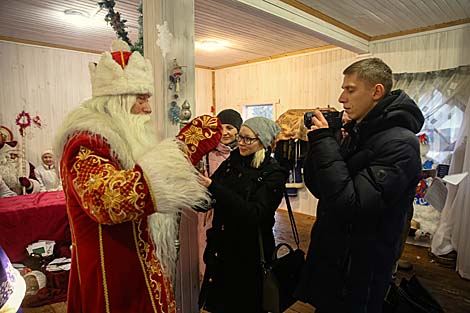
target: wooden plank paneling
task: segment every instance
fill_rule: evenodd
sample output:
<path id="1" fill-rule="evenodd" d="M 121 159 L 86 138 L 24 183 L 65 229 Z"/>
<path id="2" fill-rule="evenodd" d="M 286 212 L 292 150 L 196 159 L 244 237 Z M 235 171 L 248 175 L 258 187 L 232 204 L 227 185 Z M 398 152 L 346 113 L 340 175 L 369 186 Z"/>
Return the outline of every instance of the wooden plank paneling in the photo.
<path id="1" fill-rule="evenodd" d="M 289 109 L 298 108 L 313 108 L 328 105 L 341 109 L 337 100 L 339 96 L 343 69 L 356 59 L 356 54 L 340 48 L 333 49 L 259 63 L 252 64 L 231 68 L 216 70 L 216 100 L 218 112 L 226 108 L 233 108 L 242 113 L 243 105 L 250 104 L 272 103 L 275 107 L 276 118 Z M 301 188 L 297 197 L 291 199 L 292 205 L 295 211 L 311 215 L 316 215 L 316 200 L 306 188 Z"/>
<path id="2" fill-rule="evenodd" d="M 238 67 L 223 69 L 216 71 L 217 109 L 219 111 L 227 107 L 233 107 L 241 112 L 243 104 L 276 103 L 276 111 L 278 116 L 290 108 L 305 108 L 329 105 L 339 107 L 337 100 L 339 95 L 342 78 L 342 70 L 355 59 L 356 54 L 339 48 L 304 55 L 280 59 Z"/>
<path id="3" fill-rule="evenodd" d="M 18 131 L 14 121 L 17 114 L 24 108 L 31 113 L 40 115 L 46 125 L 42 130 L 35 130 L 33 138 L 29 139 L 28 155 L 34 163 L 39 162 L 39 155 L 48 145 L 63 117 L 74 107 L 91 94 L 88 70 L 88 62 L 97 60 L 99 56 L 94 54 L 39 47 L 0 41 L 0 73 L 0 123 L 12 128 L 18 138 Z M 341 108 L 337 101 L 342 80 L 342 70 L 356 59 L 356 54 L 337 48 L 329 50 L 229 68 L 215 71 L 216 104 L 218 113 L 222 109 L 231 107 L 241 111 L 244 104 L 271 103 L 275 105 L 276 117 L 291 108 L 306 108 L 320 106 L 329 104 Z M 468 41 L 470 26 L 460 26 L 449 30 L 391 40 L 391 39 L 372 42 L 371 48 L 374 55 L 383 58 L 395 72 L 411 72 L 435 70 L 470 64 L 470 49 Z M 196 69 L 196 107 L 194 115 L 209 113 L 212 100 L 212 85 L 211 70 Z M 308 198 L 308 191 L 302 190 L 295 205 L 301 213 L 314 214 L 314 199 Z"/>
<path id="4" fill-rule="evenodd" d="M 19 44 L 0 41 L 0 53 L 1 57 L 0 70 L 0 124 L 9 127 L 14 132 L 16 139 L 20 138 L 18 128 L 15 124 L 15 118 L 23 109 L 33 115 L 40 115 L 44 126 L 40 129 L 32 127 L 28 128 L 29 133 L 27 137 L 27 158 L 35 164 L 40 164 L 40 155 L 45 149 L 52 147 L 55 134 L 57 129 L 65 115 L 87 98 L 91 97 L 91 87 L 88 69 L 88 63 L 97 61 L 100 55 L 87 53 Z"/>
<path id="5" fill-rule="evenodd" d="M 297 0 L 295 1 L 312 8 L 336 20 L 341 22 L 358 31 L 373 37 L 383 35 L 434 25 L 436 25 L 470 18 L 470 1 L 454 0 L 434 0 L 430 1 L 422 0 L 387 0 L 383 1 L 369 0 L 332 1 L 330 0 Z M 293 2 L 291 0 L 283 2 Z"/>
<path id="6" fill-rule="evenodd" d="M 370 45 L 371 53 L 376 56 L 380 57 L 390 65 L 393 71 L 398 72 L 421 72 L 452 68 L 462 65 L 466 65 L 470 64 L 470 24 L 455 27 L 445 31 L 437 31 L 400 38 L 395 38 L 384 40 L 372 41 Z"/>
<path id="7" fill-rule="evenodd" d="M 214 68 L 315 48 L 334 45 L 352 49 L 347 37 L 330 37 L 316 32 L 300 22 L 315 17 L 326 23 L 326 29 L 335 33 L 334 29 L 337 25 L 348 34 L 355 34 L 362 38 L 375 40 L 426 31 L 432 28 L 441 28 L 470 22 L 470 0 L 388 0 L 384 1 L 368 0 L 279 0 L 259 1 L 264 4 L 271 3 L 275 8 L 281 5 L 299 9 L 287 20 L 254 8 L 235 0 L 194 0 L 195 41 L 211 39 L 223 40 L 229 43 L 228 47 L 215 51 L 209 52 L 197 49 L 195 53 L 195 65 Z M 98 11 L 97 0 L 1 0 L 0 5 L 0 21 L 1 37 L 40 43 L 47 46 L 66 47 L 83 51 L 105 51 L 116 36 L 115 31 L 103 20 L 107 10 Z M 138 32 L 138 4 L 140 0 L 118 0 L 115 6 L 115 11 L 120 13 L 122 18 L 127 20 L 126 24 L 130 39 L 135 42 Z M 81 25 L 71 24 L 71 18 L 63 14 L 64 9 L 75 9 L 82 10 L 93 16 Z"/>
<path id="8" fill-rule="evenodd" d="M 198 116 L 204 114 L 210 114 L 210 111 L 213 99 L 212 100 L 213 95 L 212 86 L 212 76 L 213 70 L 202 69 L 196 68 L 195 73 L 196 92 L 195 111 L 194 116 Z"/>

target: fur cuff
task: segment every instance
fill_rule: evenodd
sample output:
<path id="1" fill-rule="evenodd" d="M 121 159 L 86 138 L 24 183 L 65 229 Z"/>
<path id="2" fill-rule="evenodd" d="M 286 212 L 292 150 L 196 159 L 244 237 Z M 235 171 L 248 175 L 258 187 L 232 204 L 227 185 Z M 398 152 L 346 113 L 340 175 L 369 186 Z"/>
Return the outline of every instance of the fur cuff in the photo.
<path id="1" fill-rule="evenodd" d="M 204 207 L 204 204 L 210 202 L 210 198 L 207 189 L 199 183 L 198 174 L 197 170 L 192 166 L 182 151 L 178 142 L 174 139 L 166 139 L 142 156 L 137 162 L 141 167 L 150 186 L 156 205 L 156 211 L 162 213 L 173 213 L 188 208 Z"/>

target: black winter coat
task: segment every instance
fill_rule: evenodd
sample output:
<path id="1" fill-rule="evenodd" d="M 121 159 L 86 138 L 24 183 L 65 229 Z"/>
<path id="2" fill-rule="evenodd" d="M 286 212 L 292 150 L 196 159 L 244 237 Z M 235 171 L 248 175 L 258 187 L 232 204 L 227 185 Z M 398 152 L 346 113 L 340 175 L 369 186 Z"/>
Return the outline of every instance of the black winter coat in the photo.
<path id="1" fill-rule="evenodd" d="M 378 103 L 360 123 L 349 129 L 349 137 L 341 147 L 335 139 L 330 129 L 322 129 L 309 133 L 310 148 L 305 163 L 305 183 L 312 194 L 319 199 L 316 221 L 312 229 L 306 265 L 296 293 L 297 297 L 323 311 L 339 313 L 348 312 L 375 313 L 382 312 L 383 299 L 391 278 L 392 268 L 395 260 L 407 210 L 412 206 L 416 186 L 421 176 L 421 167 L 419 143 L 415 134 L 420 131 L 424 121 L 424 117 L 414 101 L 402 91 L 396 90 Z"/>
<path id="2" fill-rule="evenodd" d="M 236 148 L 211 177 L 212 181 L 209 190 L 215 200 L 213 227 L 207 231 L 207 245 L 204 255 L 206 269 L 200 299 L 200 305 L 204 303 L 207 310 L 211 312 L 250 312 L 257 313 L 261 312 L 261 280 L 258 229 L 262 232 L 265 254 L 272 255 L 275 245 L 272 228 L 275 222 L 274 216 L 283 196 L 287 174 L 270 155 L 269 149 L 264 161 L 258 169 L 251 167 L 252 156 L 242 157 Z"/>

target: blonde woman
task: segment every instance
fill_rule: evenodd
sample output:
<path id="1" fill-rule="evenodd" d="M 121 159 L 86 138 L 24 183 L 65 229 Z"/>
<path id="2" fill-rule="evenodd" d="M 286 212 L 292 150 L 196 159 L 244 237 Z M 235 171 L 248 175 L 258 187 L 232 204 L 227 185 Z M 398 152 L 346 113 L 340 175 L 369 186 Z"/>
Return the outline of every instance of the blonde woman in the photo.
<path id="1" fill-rule="evenodd" d="M 206 269 L 200 296 L 200 307 L 210 312 L 235 312 L 256 313 L 261 312 L 261 276 L 258 231 L 262 233 L 265 255 L 271 255 L 275 247 L 273 232 L 274 214 L 282 199 L 287 174 L 271 156 L 270 147 L 280 130 L 274 122 L 262 117 L 255 117 L 244 122 L 237 137 L 238 146 L 209 179 L 201 175 L 200 180 L 207 186 L 213 197 L 214 217 L 212 228 L 207 231 L 207 245 L 204 255 Z"/>

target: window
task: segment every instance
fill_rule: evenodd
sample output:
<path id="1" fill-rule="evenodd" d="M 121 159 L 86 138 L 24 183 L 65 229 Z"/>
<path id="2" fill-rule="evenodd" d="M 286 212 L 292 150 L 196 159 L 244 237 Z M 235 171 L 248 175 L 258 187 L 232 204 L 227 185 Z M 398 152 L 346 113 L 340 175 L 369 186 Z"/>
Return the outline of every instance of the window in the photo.
<path id="1" fill-rule="evenodd" d="M 452 103 L 442 103 L 444 100 L 442 94 L 437 90 L 432 91 L 432 97 L 425 102 L 418 102 L 419 104 L 424 103 L 424 105 L 419 105 L 425 117 L 425 121 L 421 133 L 425 133 L 429 138 L 429 151 L 426 156 L 434 162 L 438 164 L 440 163 L 449 164 L 451 155 L 454 149 L 458 134 L 463 122 L 464 112 L 457 106 Z"/>
<path id="2" fill-rule="evenodd" d="M 271 104 L 257 104 L 253 105 L 244 105 L 243 108 L 243 114 L 244 120 L 248 119 L 253 117 L 260 116 L 273 120 L 274 118 L 273 105 Z"/>
<path id="3" fill-rule="evenodd" d="M 413 98 L 421 110 L 425 118 L 425 122 L 419 135 L 426 134 L 428 138 L 429 145 L 425 148 L 425 159 L 432 161 L 434 165 L 439 164 L 450 164 L 453 151 L 454 151 L 456 143 L 466 121 L 464 121 L 464 110 L 470 100 L 470 66 L 463 66 L 456 68 L 436 71 L 415 73 L 406 73 L 394 74 L 394 89 L 402 89 L 412 98 Z"/>

